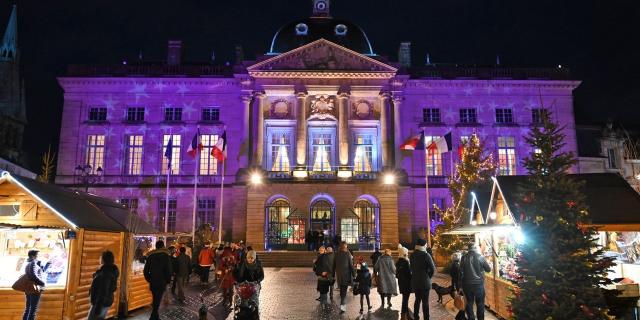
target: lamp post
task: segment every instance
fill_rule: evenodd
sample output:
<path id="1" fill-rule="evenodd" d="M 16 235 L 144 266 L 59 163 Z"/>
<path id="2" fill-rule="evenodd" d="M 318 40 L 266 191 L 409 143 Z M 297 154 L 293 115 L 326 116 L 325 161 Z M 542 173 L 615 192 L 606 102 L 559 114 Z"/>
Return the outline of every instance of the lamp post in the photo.
<path id="1" fill-rule="evenodd" d="M 75 169 L 76 176 L 78 177 L 85 188 L 85 192 L 88 192 L 89 185 L 92 185 L 100 181 L 103 175 L 103 169 L 99 166 L 94 173 L 91 165 L 87 164 L 83 165 L 77 165 Z"/>

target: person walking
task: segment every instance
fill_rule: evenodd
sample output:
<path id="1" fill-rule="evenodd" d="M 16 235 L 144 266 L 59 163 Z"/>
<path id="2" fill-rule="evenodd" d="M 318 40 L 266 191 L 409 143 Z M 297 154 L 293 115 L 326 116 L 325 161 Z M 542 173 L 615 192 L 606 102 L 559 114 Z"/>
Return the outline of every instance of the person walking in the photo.
<path id="1" fill-rule="evenodd" d="M 431 278 L 433 277 L 435 270 L 435 265 L 431 257 L 426 250 L 426 240 L 422 239 L 418 239 L 414 252 L 410 255 L 411 284 L 415 295 L 414 310 L 414 319 L 419 320 L 420 304 L 422 303 L 423 316 L 425 320 L 429 319 L 429 294 L 431 287 Z"/>
<path id="2" fill-rule="evenodd" d="M 484 302 L 485 298 L 484 281 L 484 272 L 490 272 L 491 268 L 483 256 L 478 253 L 476 245 L 473 243 L 468 244 L 468 252 L 462 256 L 460 264 L 460 282 L 467 302 L 465 309 L 467 315 L 467 319 L 471 320 L 475 320 L 476 318 L 473 311 L 473 306 L 475 301 L 478 320 L 484 320 Z"/>
<path id="3" fill-rule="evenodd" d="M 333 269 L 335 274 L 336 282 L 340 289 L 340 307 L 341 313 L 346 312 L 346 296 L 348 287 L 352 284 L 352 280 L 355 274 L 355 270 L 353 264 L 352 257 L 347 247 L 347 243 L 343 241 L 341 243 L 339 251 L 335 255 L 334 264 Z"/>
<path id="4" fill-rule="evenodd" d="M 172 295 L 175 295 L 176 284 L 177 280 L 176 274 L 177 270 L 177 256 L 179 252 L 178 249 L 180 247 L 170 246 L 169 245 L 168 250 L 170 255 L 170 259 L 172 268 L 173 275 L 172 273 L 172 280 L 171 291 Z"/>
<path id="5" fill-rule="evenodd" d="M 454 292 L 458 292 L 460 289 L 459 285 L 460 275 L 460 262 L 461 254 L 458 252 L 456 252 L 452 254 L 451 258 L 452 262 L 450 267 L 449 274 L 451 278 L 451 285 L 453 288 Z"/>
<path id="6" fill-rule="evenodd" d="M 326 247 L 326 254 L 325 252 L 329 265 L 330 269 L 329 273 L 333 276 L 334 271 L 333 270 L 335 255 L 331 246 Z M 334 288 L 335 280 L 332 276 L 329 284 L 329 295 L 330 301 L 333 301 L 333 292 Z"/>
<path id="7" fill-rule="evenodd" d="M 379 258 L 374 266 L 374 270 L 377 275 L 377 288 L 381 298 L 381 309 L 384 309 L 385 302 L 385 298 L 387 298 L 388 307 L 392 308 L 391 300 L 391 296 L 394 296 L 398 294 L 398 289 L 395 274 L 396 276 L 396 268 L 391 254 L 393 253 L 388 248 L 384 250 L 384 254 Z"/>
<path id="8" fill-rule="evenodd" d="M 319 254 L 317 258 L 314 263 L 314 271 L 317 277 L 317 290 L 320 294 L 320 296 L 317 300 L 321 302 L 321 304 L 325 304 L 328 302 L 327 295 L 330 289 L 330 285 L 333 278 L 331 271 L 330 261 L 328 256 L 325 252 L 324 254 Z M 320 247 L 320 252 L 323 252 L 324 247 Z"/>
<path id="9" fill-rule="evenodd" d="M 210 247 L 210 243 L 208 241 L 205 243 L 205 247 L 202 248 L 199 254 L 199 258 L 198 260 L 199 266 L 201 270 L 201 280 L 202 284 L 207 284 L 209 280 L 209 275 L 211 267 L 213 264 L 214 258 L 213 253 Z"/>
<path id="10" fill-rule="evenodd" d="M 313 272 L 316 273 L 317 276 L 320 270 L 320 264 L 327 261 L 324 259 L 322 259 L 326 252 L 325 246 L 321 246 L 318 251 L 318 253 L 315 260 L 314 258 Z M 317 290 L 319 291 L 320 295 L 316 300 L 318 301 L 322 301 L 322 297 L 323 297 L 321 290 L 321 285 L 322 284 L 318 283 Z M 319 282 L 322 279 L 318 279 Z"/>
<path id="11" fill-rule="evenodd" d="M 44 290 L 45 282 L 43 274 L 48 268 L 51 265 L 48 263 L 43 267 L 38 259 L 39 250 L 29 250 L 27 264 L 25 267 L 25 272 L 27 276 L 38 288 L 38 292 L 31 292 L 29 293 L 25 292 L 25 296 L 26 300 L 25 309 L 23 316 L 23 320 L 34 320 L 36 316 L 42 292 Z"/>
<path id="12" fill-rule="evenodd" d="M 180 303 L 184 303 L 185 299 L 184 292 L 184 286 L 189 276 L 191 259 L 186 253 L 187 251 L 184 246 L 179 248 L 179 255 L 176 259 L 176 269 L 175 274 L 176 280 L 177 294 L 177 298 Z"/>
<path id="13" fill-rule="evenodd" d="M 150 252 L 146 260 L 143 272 L 145 279 L 149 284 L 152 295 L 152 310 L 149 320 L 160 320 L 158 312 L 161 301 L 167 286 L 171 281 L 172 269 L 169 251 L 164 246 L 164 242 L 160 240 L 156 242 L 156 249 Z"/>
<path id="14" fill-rule="evenodd" d="M 399 290 L 402 295 L 401 320 L 409 318 L 409 311 L 408 304 L 410 296 L 412 292 L 411 280 L 412 276 L 410 266 L 408 254 L 408 249 L 399 244 L 398 247 L 399 254 L 399 258 L 396 264 L 396 277 L 398 281 Z"/>
<path id="15" fill-rule="evenodd" d="M 92 283 L 89 292 L 91 306 L 87 320 L 104 320 L 109 309 L 114 301 L 114 294 L 117 288 L 117 280 L 119 276 L 119 272 L 115 262 L 114 256 L 112 252 L 106 249 L 101 255 L 101 267 L 94 273 Z"/>
<path id="16" fill-rule="evenodd" d="M 356 265 L 357 273 L 355 281 L 357 284 L 357 292 L 360 296 L 360 314 L 362 314 L 364 310 L 363 305 L 365 297 L 366 299 L 369 312 L 372 307 L 370 301 L 370 290 L 372 283 L 372 277 L 367 265 L 365 261 Z"/>

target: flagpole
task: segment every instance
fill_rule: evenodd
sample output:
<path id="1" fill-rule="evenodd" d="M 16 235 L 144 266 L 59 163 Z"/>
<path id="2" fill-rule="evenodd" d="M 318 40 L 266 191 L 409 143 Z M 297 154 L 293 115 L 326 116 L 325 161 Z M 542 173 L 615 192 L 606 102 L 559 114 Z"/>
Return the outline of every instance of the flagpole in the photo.
<path id="1" fill-rule="evenodd" d="M 223 204 L 223 193 L 224 185 L 226 161 L 222 160 L 222 175 L 221 179 L 220 196 L 219 220 L 218 230 L 218 242 L 221 243 L 222 235 L 222 224 Z"/>
<path id="2" fill-rule="evenodd" d="M 427 168 L 428 152 L 429 152 L 428 148 L 425 148 L 425 162 L 424 166 L 425 174 L 425 189 L 426 197 L 427 205 L 426 203 L 427 215 L 427 238 L 428 246 L 431 247 L 431 231 L 430 210 L 430 204 L 429 183 L 429 176 Z"/>
<path id="3" fill-rule="evenodd" d="M 195 151 L 196 157 L 195 156 L 194 183 L 193 205 L 192 220 L 192 243 L 196 244 L 195 243 L 196 222 L 197 200 L 198 177 L 199 161 L 200 153 L 199 155 L 200 147 L 199 127 L 198 126 L 196 141 L 196 147 Z"/>

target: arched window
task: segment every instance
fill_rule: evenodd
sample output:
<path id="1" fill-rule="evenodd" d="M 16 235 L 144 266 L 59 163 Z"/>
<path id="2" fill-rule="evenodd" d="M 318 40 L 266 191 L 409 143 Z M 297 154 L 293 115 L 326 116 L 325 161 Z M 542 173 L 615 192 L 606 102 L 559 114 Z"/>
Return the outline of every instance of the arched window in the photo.
<path id="1" fill-rule="evenodd" d="M 289 233 L 288 222 L 288 218 L 290 211 L 290 204 L 285 198 L 279 198 L 274 200 L 266 206 L 266 219 L 267 217 L 265 235 L 267 249 L 285 249 Z"/>
<path id="2" fill-rule="evenodd" d="M 369 200 L 365 199 L 360 199 L 354 204 L 353 213 L 358 217 L 358 234 L 360 246 L 361 249 L 373 249 L 375 245 L 379 242 L 379 235 L 378 224 L 377 222 L 379 218 L 379 205 L 375 204 Z"/>
<path id="3" fill-rule="evenodd" d="M 332 203 L 325 199 L 320 199 L 312 202 L 310 213 L 311 217 L 311 231 L 321 231 L 325 237 L 324 241 L 332 241 L 327 237 L 333 237 L 334 233 L 334 223 L 333 225 L 335 209 Z"/>

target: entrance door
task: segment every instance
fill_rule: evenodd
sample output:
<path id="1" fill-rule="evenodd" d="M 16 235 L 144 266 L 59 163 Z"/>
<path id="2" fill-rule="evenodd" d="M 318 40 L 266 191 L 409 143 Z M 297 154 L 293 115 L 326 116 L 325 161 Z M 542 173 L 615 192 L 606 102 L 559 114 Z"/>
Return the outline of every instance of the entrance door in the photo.
<path id="1" fill-rule="evenodd" d="M 361 250 L 373 250 L 375 246 L 379 246 L 380 239 L 378 226 L 379 212 L 379 206 L 369 201 L 370 200 L 358 200 L 354 205 L 353 211 L 358 219 L 358 234 L 359 246 Z"/>
<path id="2" fill-rule="evenodd" d="M 266 218 L 267 218 L 265 234 L 266 241 L 265 245 L 267 250 L 271 249 L 276 250 L 286 250 L 289 234 L 289 223 L 288 218 L 290 210 L 289 202 L 285 199 L 276 199 L 269 204 L 266 208 Z"/>
<path id="3" fill-rule="evenodd" d="M 310 229 L 313 233 L 318 232 L 319 238 L 322 238 L 317 242 L 323 242 L 320 244 L 331 243 L 335 234 L 334 225 L 335 213 L 335 209 L 329 201 L 321 199 L 312 203 L 310 215 Z"/>

